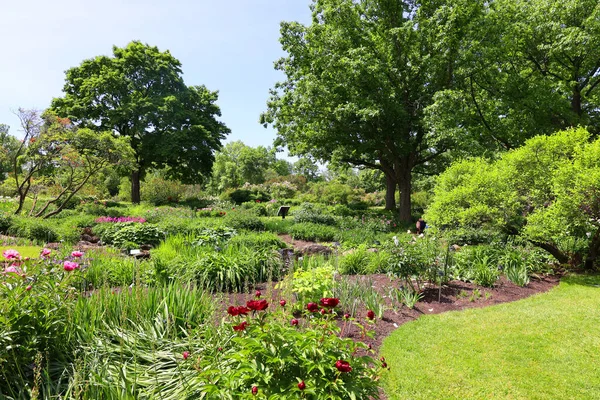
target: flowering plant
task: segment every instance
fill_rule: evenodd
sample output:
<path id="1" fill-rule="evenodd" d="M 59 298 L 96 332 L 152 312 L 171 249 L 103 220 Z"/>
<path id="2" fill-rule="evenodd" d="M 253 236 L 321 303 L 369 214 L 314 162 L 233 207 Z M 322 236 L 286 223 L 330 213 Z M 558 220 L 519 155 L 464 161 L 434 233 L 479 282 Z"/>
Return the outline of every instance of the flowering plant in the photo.
<path id="1" fill-rule="evenodd" d="M 269 312 L 267 300 L 250 300 L 243 306 L 230 306 L 227 310 L 230 320 L 228 329 L 229 337 L 219 339 L 227 344 L 217 352 L 207 351 L 197 357 L 194 363 L 187 362 L 179 367 L 195 369 L 201 381 L 220 383 L 213 385 L 205 385 L 202 390 L 208 398 L 223 399 L 227 398 L 246 399 L 316 399 L 329 400 L 378 398 L 377 384 L 383 365 L 368 354 L 374 352 L 363 343 L 340 337 L 340 330 L 335 322 L 335 308 L 339 303 L 338 298 L 322 298 L 319 303 L 327 306 L 329 311 L 325 313 L 313 313 L 307 310 L 318 306 L 315 302 L 305 308 L 303 321 L 296 319 L 283 307 L 276 307 L 274 312 Z M 254 313 L 240 313 L 239 310 L 254 309 Z"/>

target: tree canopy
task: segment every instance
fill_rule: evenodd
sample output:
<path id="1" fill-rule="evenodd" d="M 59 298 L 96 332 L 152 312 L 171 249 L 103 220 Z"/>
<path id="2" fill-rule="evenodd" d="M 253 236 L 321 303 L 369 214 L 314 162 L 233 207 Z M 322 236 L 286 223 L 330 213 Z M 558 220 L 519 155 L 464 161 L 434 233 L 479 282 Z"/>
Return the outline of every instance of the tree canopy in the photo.
<path id="1" fill-rule="evenodd" d="M 272 89 L 267 112 L 261 117 L 262 123 L 274 125 L 278 132 L 278 143 L 287 145 L 293 154 L 307 154 L 324 161 L 339 161 L 384 171 L 387 183 L 386 208 L 395 208 L 394 194 L 397 184 L 400 189 L 400 219 L 409 220 L 412 171 L 432 169 L 435 159 L 449 150 L 452 144 L 441 135 L 432 137 L 424 123 L 424 111 L 438 91 L 448 88 L 452 85 L 457 46 L 471 22 L 483 7 L 466 1 L 453 1 L 441 6 L 431 0 L 422 3 L 381 0 L 314 0 L 312 22 L 308 27 L 295 22 L 282 22 L 280 41 L 288 56 L 278 61 L 275 67 L 286 74 L 286 79 Z"/>
<path id="2" fill-rule="evenodd" d="M 113 47 L 113 57 L 101 56 L 83 61 L 81 65 L 67 70 L 63 97 L 54 99 L 51 107 L 59 116 L 69 118 L 75 125 L 98 131 L 111 131 L 120 136 L 129 137 L 135 154 L 136 165 L 132 172 L 132 201 L 139 202 L 139 178 L 150 168 L 168 168 L 168 176 L 186 183 L 199 183 L 202 179 L 202 175 L 210 173 L 215 151 L 221 147 L 221 141 L 230 130 L 216 118 L 221 115 L 217 104 L 217 92 L 213 92 L 202 86 L 186 86 L 183 80 L 180 62 L 167 51 L 163 52 L 154 47 L 135 41 L 123 48 Z"/>

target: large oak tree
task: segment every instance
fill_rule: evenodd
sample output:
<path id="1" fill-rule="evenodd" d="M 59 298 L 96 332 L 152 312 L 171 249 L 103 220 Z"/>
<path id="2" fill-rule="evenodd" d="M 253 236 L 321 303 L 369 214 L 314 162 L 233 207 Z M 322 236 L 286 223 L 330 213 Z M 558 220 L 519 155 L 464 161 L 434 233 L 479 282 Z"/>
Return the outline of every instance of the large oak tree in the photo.
<path id="1" fill-rule="evenodd" d="M 387 181 L 386 209 L 395 209 L 395 193 L 397 186 L 400 191 L 399 213 L 402 220 L 410 220 L 410 198 L 413 172 L 431 172 L 436 159 L 452 148 L 452 137 L 429 130 L 424 121 L 424 111 L 432 102 L 437 91 L 452 88 L 458 50 L 471 22 L 477 19 L 483 5 L 468 1 L 422 2 L 391 0 L 314 0 L 312 6 L 312 23 L 307 26 L 294 22 L 282 22 L 280 42 L 288 55 L 276 63 L 276 68 L 285 73 L 287 79 L 272 90 L 267 112 L 262 115 L 261 122 L 274 125 L 278 132 L 278 143 L 287 145 L 292 154 L 308 155 L 323 161 L 338 161 L 383 171 Z"/>
<path id="2" fill-rule="evenodd" d="M 203 174 L 210 173 L 215 151 L 221 147 L 221 141 L 230 130 L 216 118 L 221 115 L 217 104 L 217 92 L 209 91 L 205 86 L 186 86 L 183 80 L 180 62 L 167 51 L 163 52 L 154 47 L 135 41 L 123 48 L 113 47 L 113 57 L 101 56 L 84 61 L 81 65 L 66 71 L 65 96 L 53 100 L 51 108 L 60 116 L 69 118 L 74 124 L 99 131 L 111 130 L 117 135 L 130 137 L 137 164 L 131 175 L 133 202 L 140 202 L 140 177 L 150 168 L 167 168 L 169 177 L 175 178 L 185 183 L 199 183 Z"/>

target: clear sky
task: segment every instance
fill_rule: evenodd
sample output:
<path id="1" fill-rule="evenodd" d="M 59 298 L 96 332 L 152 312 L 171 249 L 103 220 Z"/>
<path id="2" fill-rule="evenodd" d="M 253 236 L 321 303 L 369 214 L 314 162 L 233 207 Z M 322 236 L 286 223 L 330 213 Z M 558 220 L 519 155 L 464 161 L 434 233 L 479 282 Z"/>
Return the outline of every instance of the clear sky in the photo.
<path id="1" fill-rule="evenodd" d="M 281 21 L 296 21 L 310 23 L 310 0 L 55 0 L 24 0 L 20 1 L 0 0 L 2 51 L 0 66 L 0 122 L 11 126 L 10 133 L 18 136 L 18 120 L 11 111 L 20 107 L 43 109 L 48 107 L 52 98 L 62 96 L 65 69 L 79 65 L 83 60 L 99 55 L 112 55 L 112 45 L 122 47 L 134 39 L 155 46 L 162 51 L 168 50 L 181 61 L 185 80 L 188 85 L 204 84 L 211 90 L 218 90 L 222 119 L 232 131 L 227 141 L 240 140 L 251 146 L 272 144 L 275 134 L 274 130 L 263 128 L 258 122 L 259 116 L 265 109 L 269 89 L 284 76 L 273 68 L 274 61 L 284 55 L 279 42 L 279 25 Z"/>

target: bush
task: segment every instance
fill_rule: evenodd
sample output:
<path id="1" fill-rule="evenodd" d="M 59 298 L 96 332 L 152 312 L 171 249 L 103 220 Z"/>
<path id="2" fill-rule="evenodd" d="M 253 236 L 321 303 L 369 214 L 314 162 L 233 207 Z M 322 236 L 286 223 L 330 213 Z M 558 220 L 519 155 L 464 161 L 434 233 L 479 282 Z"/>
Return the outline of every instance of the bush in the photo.
<path id="1" fill-rule="evenodd" d="M 253 202 L 257 200 L 261 202 L 266 202 L 271 199 L 270 195 L 264 191 L 256 189 L 244 188 L 240 188 L 238 189 L 230 189 L 226 191 L 221 195 L 221 199 L 231 201 L 238 205 L 247 202 Z"/>
<path id="2" fill-rule="evenodd" d="M 330 215 L 325 212 L 312 208 L 308 208 L 305 204 L 302 208 L 294 212 L 294 218 L 295 222 L 300 223 L 310 223 L 327 225 L 334 226 L 336 225 L 336 220 L 334 216 Z"/>
<path id="3" fill-rule="evenodd" d="M 10 213 L 4 212 L 0 212 L 0 233 L 5 234 L 8 232 L 12 224 L 12 216 Z"/>
<path id="4" fill-rule="evenodd" d="M 146 177 L 141 186 L 141 199 L 157 206 L 179 202 L 186 190 L 186 186 L 177 181 L 165 179 L 161 174 L 157 173 Z"/>
<path id="5" fill-rule="evenodd" d="M 296 223 L 290 227 L 289 232 L 291 236 L 295 239 L 310 241 L 334 241 L 339 231 L 335 228 L 330 226 L 322 225 L 311 223 Z"/>
<path id="6" fill-rule="evenodd" d="M 350 275 L 363 274 L 367 273 L 369 264 L 370 257 L 370 253 L 365 245 L 360 246 L 351 250 L 340 258 L 339 265 L 340 273 Z"/>
<path id="7" fill-rule="evenodd" d="M 20 217 L 15 217 L 11 226 L 8 230 L 8 234 L 39 242 L 55 242 L 59 239 L 59 235 L 51 222 L 34 218 Z"/>
<path id="8" fill-rule="evenodd" d="M 144 244 L 157 245 L 165 236 L 164 232 L 162 231 L 155 225 L 147 223 L 142 224 L 130 222 L 125 223 L 102 224 L 103 229 L 100 234 L 101 239 L 104 243 L 111 244 L 117 247 L 123 246 L 126 243 L 132 243 L 138 246 Z M 95 231 L 99 231 L 97 227 Z"/>
<path id="9" fill-rule="evenodd" d="M 264 232 L 260 233 L 247 233 L 235 236 L 229 241 L 228 245 L 232 246 L 245 247 L 256 249 L 272 249 L 276 250 L 285 248 L 287 247 L 286 243 L 279 239 L 278 235 L 268 232 Z"/>
<path id="10" fill-rule="evenodd" d="M 237 230 L 242 230 L 265 231 L 265 225 L 260 218 L 253 214 L 248 212 L 237 211 L 235 212 L 230 212 L 225 216 L 224 221 L 225 224 Z"/>

